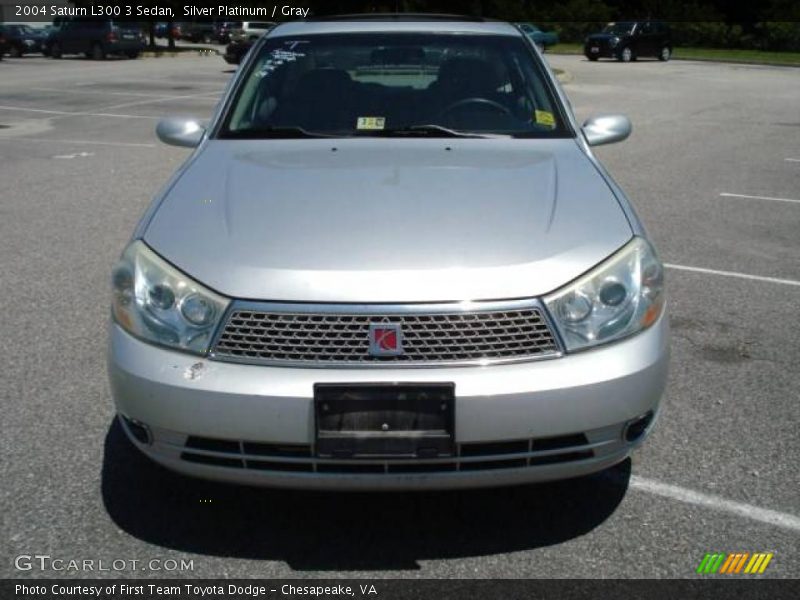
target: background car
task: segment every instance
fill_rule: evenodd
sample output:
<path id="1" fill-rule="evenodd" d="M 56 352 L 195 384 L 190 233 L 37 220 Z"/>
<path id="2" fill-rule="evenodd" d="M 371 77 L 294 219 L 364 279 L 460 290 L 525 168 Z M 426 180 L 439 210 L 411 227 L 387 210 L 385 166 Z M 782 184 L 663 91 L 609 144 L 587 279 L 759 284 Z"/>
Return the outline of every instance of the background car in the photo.
<path id="1" fill-rule="evenodd" d="M 89 58 L 97 60 L 105 59 L 107 55 L 112 54 L 124 55 L 130 58 L 137 58 L 144 47 L 141 29 L 133 24 L 109 20 L 85 18 L 77 18 L 64 23 L 60 29 L 52 34 L 48 40 L 49 52 L 53 58 L 60 58 L 65 54 L 84 54 Z"/>
<path id="2" fill-rule="evenodd" d="M 228 64 L 240 64 L 245 55 L 250 49 L 255 41 L 246 39 L 244 40 L 230 42 L 226 47 L 226 51 L 223 57 Z"/>
<path id="3" fill-rule="evenodd" d="M 531 23 L 517 23 L 517 27 L 543 52 L 549 47 L 559 43 L 559 38 L 556 32 L 551 31 L 547 32 L 543 31 L 533 24 Z"/>
<path id="4" fill-rule="evenodd" d="M 230 38 L 232 41 L 243 40 L 254 40 L 256 39 L 274 27 L 277 24 L 273 22 L 248 22 L 242 21 L 238 27 L 231 28 L 230 33 Z"/>
<path id="5" fill-rule="evenodd" d="M 224 21 L 216 24 L 216 40 L 221 44 L 228 44 L 231 40 L 231 29 L 238 28 L 241 26 L 241 22 L 233 21 Z"/>
<path id="6" fill-rule="evenodd" d="M 0 60 L 2 60 L 3 54 L 8 50 L 9 46 L 7 39 L 4 33 L 0 29 Z"/>
<path id="7" fill-rule="evenodd" d="M 11 57 L 20 57 L 26 54 L 41 52 L 44 41 L 48 35 L 42 30 L 38 30 L 23 24 L 3 24 L 0 28 L 7 42 L 7 50 L 5 50 Z"/>
<path id="8" fill-rule="evenodd" d="M 212 21 L 197 21 L 184 24 L 181 30 L 181 39 L 195 43 L 199 43 L 210 44 L 217 39 L 217 25 Z"/>
<path id="9" fill-rule="evenodd" d="M 641 56 L 653 56 L 662 61 L 668 61 L 672 54 L 672 45 L 669 27 L 665 23 L 658 21 L 627 21 L 610 23 L 599 33 L 590 35 L 586 38 L 584 46 L 584 55 L 593 62 L 602 57 L 615 58 L 623 62 L 629 62 Z"/>

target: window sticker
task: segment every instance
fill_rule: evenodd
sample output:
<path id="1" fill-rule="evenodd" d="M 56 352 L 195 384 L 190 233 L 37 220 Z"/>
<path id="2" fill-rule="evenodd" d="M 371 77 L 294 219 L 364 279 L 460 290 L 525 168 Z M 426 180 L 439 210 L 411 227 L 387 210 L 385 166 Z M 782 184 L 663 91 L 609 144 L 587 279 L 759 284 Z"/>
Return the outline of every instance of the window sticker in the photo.
<path id="1" fill-rule="evenodd" d="M 270 74 L 280 66 L 288 62 L 293 62 L 300 58 L 306 57 L 306 53 L 289 50 L 275 49 L 269 52 L 269 56 L 262 64 L 259 71 L 256 74 L 257 77 L 262 78 Z"/>
<path id="2" fill-rule="evenodd" d="M 385 117 L 358 117 L 357 121 L 356 130 L 383 130 L 385 127 Z"/>
<path id="3" fill-rule="evenodd" d="M 537 124 L 544 125 L 554 129 L 555 126 L 555 120 L 554 116 L 552 112 L 539 110 L 535 110 L 535 120 Z"/>

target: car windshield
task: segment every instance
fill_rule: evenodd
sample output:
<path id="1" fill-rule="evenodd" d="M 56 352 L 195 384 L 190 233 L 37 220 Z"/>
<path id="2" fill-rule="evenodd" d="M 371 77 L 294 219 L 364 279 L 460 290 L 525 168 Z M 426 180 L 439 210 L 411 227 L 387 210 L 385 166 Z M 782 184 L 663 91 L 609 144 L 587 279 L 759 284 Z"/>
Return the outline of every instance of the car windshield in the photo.
<path id="1" fill-rule="evenodd" d="M 499 35 L 382 33 L 378 34 L 328 34 L 267 38 L 249 63 L 219 135 L 224 138 L 346 136 L 427 136 L 436 137 L 510 135 L 523 137 L 565 137 L 569 134 L 541 65 L 521 37 Z"/>
<path id="2" fill-rule="evenodd" d="M 626 34 L 631 33 L 635 25 L 635 22 L 619 22 L 617 23 L 610 23 L 603 29 L 603 33 L 607 33 L 617 35 L 622 35 Z"/>

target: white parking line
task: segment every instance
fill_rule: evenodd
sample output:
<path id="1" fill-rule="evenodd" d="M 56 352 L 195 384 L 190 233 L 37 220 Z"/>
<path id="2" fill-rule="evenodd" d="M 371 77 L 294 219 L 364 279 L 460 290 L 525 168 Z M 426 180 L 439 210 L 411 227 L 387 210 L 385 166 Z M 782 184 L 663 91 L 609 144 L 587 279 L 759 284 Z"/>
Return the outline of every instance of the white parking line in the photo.
<path id="1" fill-rule="evenodd" d="M 719 270 L 675 264 L 664 263 L 664 266 L 671 269 L 708 274 L 759 281 L 792 286 L 800 286 L 800 281 L 794 280 L 777 278 L 754 275 L 736 272 Z"/>
<path id="2" fill-rule="evenodd" d="M 143 115 L 113 114 L 109 113 L 72 112 L 29 108 L 25 107 L 19 107 L 3 105 L 0 105 L 0 110 L 19 111 L 31 112 L 61 116 L 94 116 L 103 117 L 126 118 L 136 118 L 158 120 L 162 117 Z"/>
<path id="3" fill-rule="evenodd" d="M 142 148 L 156 148 L 157 144 L 102 141 L 83 140 L 31 138 L 17 137 L 4 137 L 0 136 L 0 141 L 17 142 L 21 141 L 25 142 L 44 143 L 69 144 L 76 145 L 93 145 Z"/>
<path id="4" fill-rule="evenodd" d="M 121 108 L 166 102 L 177 100 L 204 99 L 215 100 L 221 96 L 222 90 L 202 93 L 197 93 L 189 95 L 151 98 L 146 100 L 133 101 L 115 105 L 104 107 L 100 110 L 115 110 Z"/>
<path id="5" fill-rule="evenodd" d="M 788 162 L 800 162 L 800 158 L 785 158 L 784 160 Z"/>
<path id="6" fill-rule="evenodd" d="M 790 514 L 763 508 L 749 504 L 732 501 L 721 497 L 633 475 L 628 482 L 630 488 L 689 504 L 691 504 L 760 522 L 782 528 L 800 532 L 800 517 Z"/>
<path id="7" fill-rule="evenodd" d="M 796 199 L 792 199 L 772 197 L 760 196 L 749 195 L 729 193 L 720 193 L 720 197 L 729 197 L 762 200 L 773 201 L 793 203 L 800 203 L 800 200 Z"/>
<path id="8" fill-rule="evenodd" d="M 27 88 L 30 91 L 41 91 L 65 94 L 90 95 L 95 96 L 116 96 L 129 97 L 158 98 L 166 100 L 173 99 L 183 99 L 185 96 L 135 92 L 113 92 L 101 90 L 87 90 L 65 89 L 42 87 Z M 220 89 L 220 94 L 223 92 Z"/>

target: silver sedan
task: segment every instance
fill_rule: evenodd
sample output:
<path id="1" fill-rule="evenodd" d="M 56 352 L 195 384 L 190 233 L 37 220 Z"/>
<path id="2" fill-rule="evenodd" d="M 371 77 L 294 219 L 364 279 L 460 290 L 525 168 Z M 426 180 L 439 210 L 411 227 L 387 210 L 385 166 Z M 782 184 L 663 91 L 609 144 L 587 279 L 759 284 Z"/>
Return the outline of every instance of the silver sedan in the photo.
<path id="1" fill-rule="evenodd" d="M 164 142 L 195 149 L 143 217 L 114 271 L 109 370 L 115 404 L 125 432 L 141 451 L 170 469 L 199 477 L 258 485 L 329 489 L 430 489 L 512 484 L 572 477 L 604 469 L 624 460 L 652 429 L 665 385 L 669 351 L 662 264 L 626 197 L 595 158 L 590 147 L 627 138 L 632 127 L 623 115 L 601 115 L 579 126 L 554 76 L 530 41 L 514 25 L 433 17 L 429 20 L 327 19 L 280 24 L 258 41 L 246 57 L 208 125 L 184 118 L 161 121 L 156 132 Z"/>

